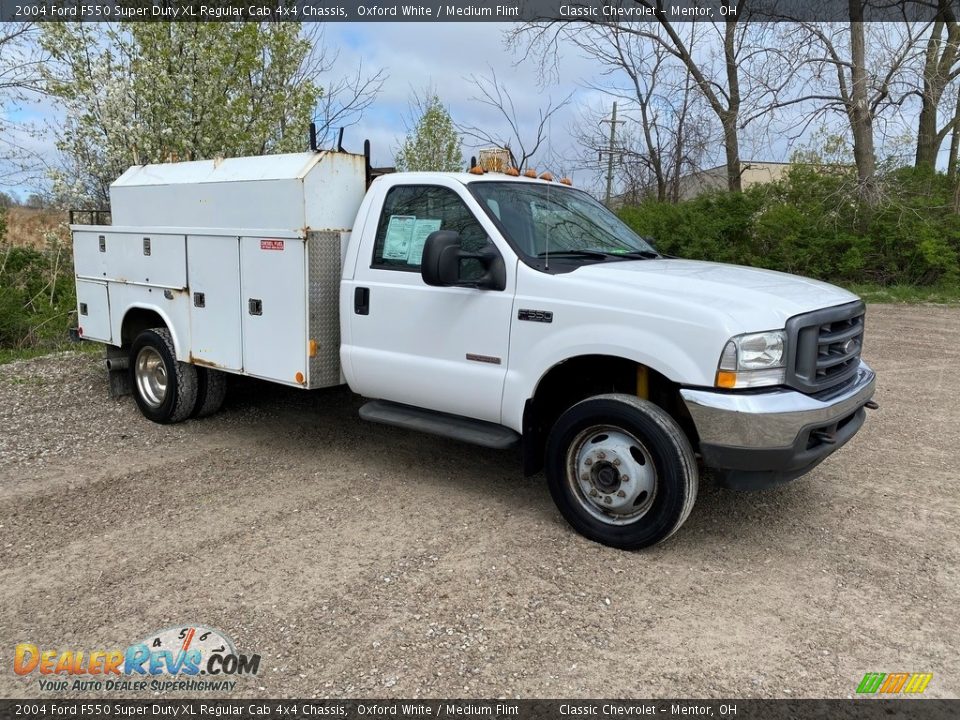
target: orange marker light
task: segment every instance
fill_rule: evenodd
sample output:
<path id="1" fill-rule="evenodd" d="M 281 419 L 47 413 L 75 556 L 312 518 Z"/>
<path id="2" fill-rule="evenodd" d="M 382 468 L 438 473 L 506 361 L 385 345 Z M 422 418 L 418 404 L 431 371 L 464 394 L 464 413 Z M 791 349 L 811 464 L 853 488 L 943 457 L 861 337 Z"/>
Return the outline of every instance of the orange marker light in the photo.
<path id="1" fill-rule="evenodd" d="M 514 177 L 518 177 L 520 174 L 518 169 L 514 167 L 511 167 L 504 171 L 506 175 Z"/>
<path id="2" fill-rule="evenodd" d="M 532 169 L 529 169 L 524 172 L 524 176 L 530 178 L 536 178 L 537 174 L 535 170 L 531 168 Z"/>
<path id="3" fill-rule="evenodd" d="M 736 372 L 719 370 L 717 373 L 716 378 L 716 387 L 723 388 L 733 388 L 736 386 L 737 376 Z"/>
<path id="4" fill-rule="evenodd" d="M 300 384 L 303 384 L 304 380 L 304 376 L 303 373 L 298 371 L 295 376 L 295 381 Z"/>
<path id="5" fill-rule="evenodd" d="M 308 356 L 312 358 L 316 356 L 317 352 L 317 343 L 315 339 L 310 339 L 308 343 Z"/>
<path id="6" fill-rule="evenodd" d="M 468 170 L 470 174 L 478 175 L 482 175 L 486 172 L 484 170 L 481 166 L 477 165 Z"/>
<path id="7" fill-rule="evenodd" d="M 559 180 L 560 183 L 565 185 L 572 186 L 572 181 L 569 177 L 564 177 Z"/>
<path id="8" fill-rule="evenodd" d="M 539 179 L 547 181 L 553 181 L 553 175 L 549 172 L 543 172 L 539 177 Z"/>

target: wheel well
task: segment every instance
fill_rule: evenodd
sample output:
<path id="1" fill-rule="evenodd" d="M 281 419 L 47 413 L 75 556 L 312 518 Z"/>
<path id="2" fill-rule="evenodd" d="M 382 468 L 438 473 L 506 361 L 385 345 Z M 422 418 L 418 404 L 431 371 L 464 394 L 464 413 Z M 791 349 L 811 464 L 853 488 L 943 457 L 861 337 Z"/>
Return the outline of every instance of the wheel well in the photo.
<path id="1" fill-rule="evenodd" d="M 669 413 L 685 432 L 693 447 L 697 447 L 698 439 L 695 426 L 679 393 L 679 385 L 655 370 L 629 359 L 613 356 L 589 355 L 572 358 L 555 365 L 541 379 L 532 398 L 528 399 L 524 412 L 523 427 L 524 470 L 528 476 L 542 470 L 547 436 L 560 415 L 574 404 L 594 395 L 614 392 L 635 395 L 651 401 Z"/>
<path id="2" fill-rule="evenodd" d="M 121 328 L 121 339 L 122 347 L 129 348 L 135 338 L 142 332 L 148 329 L 160 327 L 167 327 L 166 323 L 160 314 L 155 311 L 144 308 L 133 308 L 128 311 L 124 317 Z"/>

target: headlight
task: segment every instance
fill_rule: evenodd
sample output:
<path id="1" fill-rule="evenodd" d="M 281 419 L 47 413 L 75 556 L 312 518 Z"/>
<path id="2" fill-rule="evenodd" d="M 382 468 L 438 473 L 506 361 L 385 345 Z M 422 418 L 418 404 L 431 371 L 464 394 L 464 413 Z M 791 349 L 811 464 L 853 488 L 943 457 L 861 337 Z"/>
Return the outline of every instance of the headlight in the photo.
<path id="1" fill-rule="evenodd" d="M 716 386 L 723 388 L 746 388 L 781 384 L 785 381 L 786 337 L 784 329 L 764 332 L 745 334 L 733 338 L 727 342 L 721 355 L 716 378 Z"/>

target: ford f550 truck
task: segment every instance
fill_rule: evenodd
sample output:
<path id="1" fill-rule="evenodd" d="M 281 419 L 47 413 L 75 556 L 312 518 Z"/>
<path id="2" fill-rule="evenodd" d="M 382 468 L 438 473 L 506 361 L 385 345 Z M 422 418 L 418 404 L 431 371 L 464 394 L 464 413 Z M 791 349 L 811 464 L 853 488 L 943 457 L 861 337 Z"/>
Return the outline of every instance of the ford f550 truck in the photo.
<path id="1" fill-rule="evenodd" d="M 377 174 L 366 155 L 319 152 L 130 167 L 111 187 L 112 225 L 72 225 L 81 337 L 106 344 L 106 362 L 113 394 L 132 393 L 144 417 L 164 424 L 209 415 L 221 407 L 228 374 L 246 375 L 309 390 L 345 384 L 369 400 L 360 411 L 363 418 L 496 448 L 520 447 L 526 474 L 544 470 L 551 494 L 566 521 L 589 539 L 630 550 L 664 541 L 684 523 L 698 494 L 698 461 L 730 488 L 757 489 L 803 475 L 848 441 L 862 425 L 874 391 L 875 375 L 861 359 L 865 304 L 845 290 L 821 282 L 760 269 L 665 258 L 588 194 L 545 176 L 538 178 L 488 172 Z"/>

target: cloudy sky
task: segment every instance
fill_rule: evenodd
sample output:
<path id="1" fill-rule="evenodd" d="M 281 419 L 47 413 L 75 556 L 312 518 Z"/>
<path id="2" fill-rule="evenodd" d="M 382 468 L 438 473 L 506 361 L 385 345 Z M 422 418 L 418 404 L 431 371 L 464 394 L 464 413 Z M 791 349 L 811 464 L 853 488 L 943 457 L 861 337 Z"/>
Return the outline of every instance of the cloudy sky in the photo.
<path id="1" fill-rule="evenodd" d="M 339 52 L 336 64 L 321 82 L 328 82 L 337 74 L 352 74 L 362 60 L 365 71 L 383 68 L 388 76 L 380 94 L 358 124 L 347 129 L 344 142 L 346 149 L 361 152 L 363 139 L 371 139 L 375 165 L 390 165 L 407 129 L 411 93 L 434 87 L 459 123 L 484 127 L 501 127 L 503 123 L 493 110 L 471 100 L 477 93 L 467 78 L 472 75 L 489 75 L 490 67 L 507 87 L 517 107 L 521 121 L 536 122 L 539 108 L 574 93 L 574 102 L 557 113 L 550 122 L 549 147 L 542 148 L 541 156 L 572 157 L 575 151 L 571 135 L 580 107 L 586 105 L 605 106 L 613 100 L 586 88 L 597 67 L 573 48 L 566 48 L 561 58 L 560 79 L 541 87 L 536 62 L 517 63 L 517 59 L 504 45 L 504 32 L 510 25 L 481 23 L 329 23 L 324 30 L 326 47 Z M 7 117 L 23 128 L 28 124 L 48 129 L 38 137 L 19 139 L 51 163 L 56 160 L 51 129 L 56 127 L 58 116 L 55 104 L 44 98 L 7 111 Z M 0 182 L 0 189 L 23 196 L 41 187 L 42 177 L 26 182 Z M 595 172 L 591 167 L 574 172 L 574 179 L 582 184 L 592 181 Z M 473 148 L 465 142 L 464 155 L 468 159 Z"/>
<path id="2" fill-rule="evenodd" d="M 548 144 L 540 150 L 540 169 L 562 170 L 573 175 L 576 185 L 594 187 L 598 179 L 598 160 L 586 164 L 574 162 L 577 151 L 573 130 L 585 107 L 606 111 L 613 99 L 587 86 L 598 79 L 599 66 L 572 46 L 561 47 L 558 78 L 543 86 L 540 81 L 537 61 L 521 62 L 504 44 L 504 35 L 510 24 L 477 23 L 327 23 L 324 30 L 324 46 L 338 53 L 338 60 L 320 84 L 328 84 L 339 76 L 353 74 L 361 61 L 366 72 L 382 68 L 387 76 L 381 92 L 359 123 L 346 130 L 344 145 L 348 150 L 361 151 L 364 138 L 371 139 L 375 165 L 390 165 L 407 129 L 411 95 L 434 87 L 458 123 L 489 128 L 503 127 L 503 121 L 494 110 L 472 100 L 478 92 L 468 79 L 470 75 L 489 75 L 491 67 L 514 99 L 521 122 L 536 124 L 539 108 L 559 102 L 573 92 L 573 102 L 554 115 L 549 126 Z M 5 112 L 17 126 L 47 128 L 37 136 L 18 138 L 47 161 L 54 164 L 53 130 L 59 117 L 55 104 L 44 98 Z M 790 152 L 789 144 L 782 138 L 766 136 L 755 147 L 746 142 L 740 153 L 744 159 L 785 160 Z M 23 197 L 44 186 L 42 174 L 26 182 L 4 181 L 0 172 L 0 189 Z M 467 141 L 463 147 L 465 159 L 475 151 L 477 144 Z M 561 167 L 545 168 L 543 158 L 556 158 Z M 597 133 L 606 133 L 608 126 L 596 126 Z"/>

